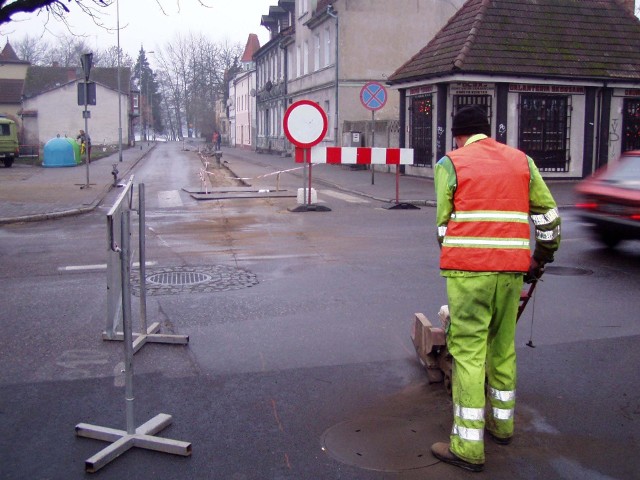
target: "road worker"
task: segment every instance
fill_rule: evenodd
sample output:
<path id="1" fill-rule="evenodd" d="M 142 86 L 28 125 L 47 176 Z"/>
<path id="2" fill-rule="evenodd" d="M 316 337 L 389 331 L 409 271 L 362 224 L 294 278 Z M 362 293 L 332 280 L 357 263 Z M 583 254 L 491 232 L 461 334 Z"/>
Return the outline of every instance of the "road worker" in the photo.
<path id="1" fill-rule="evenodd" d="M 435 443 L 431 448 L 434 456 L 444 462 L 473 471 L 482 471 L 484 466 L 484 433 L 500 444 L 510 444 L 514 431 L 514 415 L 516 384 L 515 327 L 523 281 L 534 281 L 542 274 L 545 264 L 552 262 L 560 241 L 560 219 L 555 201 L 532 159 L 522 152 L 492 139 L 486 112 L 481 106 L 462 107 L 453 118 L 452 133 L 458 148 L 449 153 L 437 163 L 434 173 L 437 202 L 437 221 L 441 275 L 446 278 L 448 302 L 451 320 L 447 332 L 447 347 L 453 357 L 452 390 L 454 413 L 450 442 Z M 530 255 L 530 217 L 535 229 L 535 250 Z M 485 417 L 485 378 L 489 407 Z"/>

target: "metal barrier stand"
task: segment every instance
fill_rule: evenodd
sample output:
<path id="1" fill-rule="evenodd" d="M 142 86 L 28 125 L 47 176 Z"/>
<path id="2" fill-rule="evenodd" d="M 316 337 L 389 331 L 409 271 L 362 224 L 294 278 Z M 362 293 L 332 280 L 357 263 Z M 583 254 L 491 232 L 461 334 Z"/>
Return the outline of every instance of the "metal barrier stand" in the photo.
<path id="1" fill-rule="evenodd" d="M 85 461 L 85 470 L 90 473 L 95 472 L 133 447 L 143 448 L 160 452 L 184 456 L 191 456 L 191 443 L 153 436 L 172 423 L 172 417 L 167 414 L 159 414 L 135 429 L 134 412 L 133 373 L 133 357 L 134 353 L 133 342 L 130 279 L 131 258 L 130 247 L 130 208 L 118 206 L 121 211 L 116 213 L 116 206 L 110 213 L 112 219 L 121 213 L 120 222 L 120 246 L 116 244 L 113 237 L 110 241 L 111 248 L 119 253 L 120 261 L 120 272 L 122 304 L 122 318 L 125 361 L 125 371 L 126 431 L 83 423 L 77 424 L 75 428 L 76 436 L 111 442 L 113 443 Z M 126 188 L 131 190 L 133 176 Z M 118 201 L 127 198 L 124 191 Z M 115 231 L 111 226 L 110 231 Z"/>
<path id="2" fill-rule="evenodd" d="M 160 322 L 154 322 L 147 328 L 146 301 L 146 244 L 145 239 L 146 227 L 145 216 L 146 212 L 145 207 L 145 191 L 144 184 L 140 183 L 138 187 L 139 240 L 140 295 L 140 304 L 141 332 L 132 334 L 137 338 L 133 343 L 133 352 L 136 353 L 147 343 L 183 344 L 188 344 L 190 338 L 186 335 L 164 334 L 157 333 L 160 329 Z M 124 337 L 122 331 L 111 331 L 106 330 L 101 334 L 104 341 L 122 341 Z"/>

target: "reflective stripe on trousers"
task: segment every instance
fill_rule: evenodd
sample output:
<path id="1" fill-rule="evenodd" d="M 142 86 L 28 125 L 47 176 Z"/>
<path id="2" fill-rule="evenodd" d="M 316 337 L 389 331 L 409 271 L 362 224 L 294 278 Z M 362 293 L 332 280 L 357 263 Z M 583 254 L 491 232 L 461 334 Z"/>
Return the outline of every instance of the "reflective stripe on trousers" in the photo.
<path id="1" fill-rule="evenodd" d="M 486 427 L 498 437 L 510 437 L 513 433 L 513 410 L 515 406 L 515 387 L 516 371 L 514 342 L 516 318 L 522 284 L 522 274 L 506 273 L 494 273 L 468 277 L 447 277 L 447 289 L 451 321 L 447 338 L 448 349 L 454 358 L 452 379 L 453 383 L 454 420 L 451 436 L 451 451 L 463 460 L 474 463 L 484 463 L 484 444 L 483 437 L 485 425 L 484 412 L 486 400 L 491 404 L 491 411 L 486 420 Z M 485 399 L 485 374 L 492 389 Z"/>

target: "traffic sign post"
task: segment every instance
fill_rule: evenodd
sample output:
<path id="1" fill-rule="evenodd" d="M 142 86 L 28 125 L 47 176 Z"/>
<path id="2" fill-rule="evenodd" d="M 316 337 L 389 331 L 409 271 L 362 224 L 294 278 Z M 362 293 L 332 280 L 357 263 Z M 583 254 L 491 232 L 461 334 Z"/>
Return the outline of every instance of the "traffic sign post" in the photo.
<path id="1" fill-rule="evenodd" d="M 367 109 L 371 110 L 372 114 L 372 122 L 371 126 L 372 130 L 372 141 L 371 147 L 375 149 L 375 112 L 380 109 L 383 108 L 387 100 L 387 93 L 385 87 L 378 82 L 367 82 L 362 88 L 360 94 L 360 99 L 363 106 Z M 374 169 L 372 165 L 371 170 L 371 184 L 375 184 L 374 177 Z"/>
<path id="2" fill-rule="evenodd" d="M 385 88 L 380 82 L 367 82 L 362 88 L 360 94 L 361 103 L 362 103 L 364 107 L 374 112 L 384 107 L 387 100 L 387 93 Z"/>
<path id="3" fill-rule="evenodd" d="M 307 190 L 306 194 L 307 203 L 290 210 L 294 212 L 307 211 L 330 211 L 329 207 L 312 205 L 311 196 L 311 165 L 308 159 L 309 149 L 321 142 L 327 132 L 328 126 L 328 120 L 325 112 L 318 104 L 309 100 L 301 100 L 290 105 L 285 114 L 283 120 L 283 126 L 285 134 L 291 143 L 303 151 L 304 172 L 303 175 L 303 191 Z M 309 171 L 307 176 L 307 163 L 309 163 Z M 304 184 L 306 178 L 308 181 L 308 186 Z"/>

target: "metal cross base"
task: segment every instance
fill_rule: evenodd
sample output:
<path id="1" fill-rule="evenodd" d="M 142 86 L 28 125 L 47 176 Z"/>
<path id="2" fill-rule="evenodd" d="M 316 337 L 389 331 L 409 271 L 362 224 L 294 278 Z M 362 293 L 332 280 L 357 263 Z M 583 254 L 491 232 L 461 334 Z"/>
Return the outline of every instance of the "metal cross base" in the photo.
<path id="1" fill-rule="evenodd" d="M 189 340 L 189 335 L 183 335 L 161 334 L 155 333 L 160 330 L 160 322 L 155 322 L 148 327 L 146 333 L 137 333 L 133 332 L 132 335 L 137 337 L 133 343 L 133 352 L 134 354 L 148 342 L 153 343 L 180 344 L 188 344 Z M 122 331 L 116 331 L 111 337 L 105 330 L 102 334 L 103 340 L 118 341 L 123 341 L 124 335 Z"/>
<path id="2" fill-rule="evenodd" d="M 113 443 L 85 461 L 85 470 L 90 473 L 95 472 L 133 447 L 135 447 L 183 456 L 191 456 L 191 443 L 153 436 L 172 423 L 171 415 L 161 413 L 137 428 L 134 433 L 129 434 L 126 431 L 82 423 L 75 426 L 76 436 L 111 442 Z"/>
<path id="3" fill-rule="evenodd" d="M 396 202 L 382 208 L 384 208 L 389 210 L 394 209 L 400 209 L 404 210 L 415 209 L 420 209 L 420 208 L 410 203 L 404 202 Z"/>

